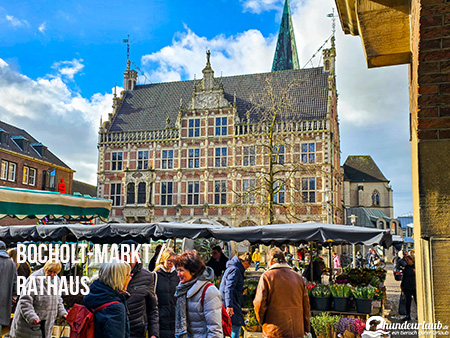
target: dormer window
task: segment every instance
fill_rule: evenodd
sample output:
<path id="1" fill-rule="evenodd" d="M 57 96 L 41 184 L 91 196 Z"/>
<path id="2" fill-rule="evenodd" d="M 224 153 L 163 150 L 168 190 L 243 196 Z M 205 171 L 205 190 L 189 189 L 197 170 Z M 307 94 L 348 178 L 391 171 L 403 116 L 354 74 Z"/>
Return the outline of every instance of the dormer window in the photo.
<path id="1" fill-rule="evenodd" d="M 31 145 L 36 152 L 42 157 L 44 157 L 47 149 L 48 148 L 41 143 L 32 143 Z"/>
<path id="2" fill-rule="evenodd" d="M 27 152 L 28 152 L 29 141 L 24 137 L 22 136 L 11 136 L 12 140 L 19 146 L 22 151 Z"/>
<path id="3" fill-rule="evenodd" d="M 4 145 L 2 146 L 7 146 L 8 144 L 9 137 L 9 133 L 4 130 L 0 128 L 0 144 Z"/>

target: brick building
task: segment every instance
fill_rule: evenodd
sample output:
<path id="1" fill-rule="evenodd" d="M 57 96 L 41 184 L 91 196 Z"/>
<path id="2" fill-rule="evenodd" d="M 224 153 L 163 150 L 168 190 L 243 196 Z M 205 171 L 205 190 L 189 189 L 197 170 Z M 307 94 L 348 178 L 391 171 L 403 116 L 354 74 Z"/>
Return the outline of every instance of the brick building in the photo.
<path id="1" fill-rule="evenodd" d="M 114 200 L 110 220 L 133 222 L 166 221 L 185 221 L 200 217 L 209 218 L 231 226 L 268 224 L 269 215 L 273 215 L 273 222 L 283 223 L 297 221 L 342 222 L 339 130 L 337 117 L 335 77 L 335 48 L 333 39 L 331 48 L 323 51 L 324 66 L 299 70 L 297 58 L 288 1 L 286 2 L 274 64 L 274 72 L 216 78 L 208 52 L 202 80 L 196 80 L 144 85 L 137 85 L 137 73 L 128 66 L 124 76 L 124 91 L 121 96 L 114 98 L 113 112 L 101 127 L 99 133 L 98 196 Z"/>
<path id="2" fill-rule="evenodd" d="M 66 193 L 72 194 L 72 189 L 73 175 L 74 171 L 50 151 L 46 146 L 39 142 L 26 131 L 1 121 L 0 122 L 0 158 L 1 162 L 0 181 L 1 186 L 29 189 L 57 191 L 59 183 L 63 180 L 66 187 Z M 17 219 L 5 218 L 0 221 L 0 225 L 21 224 L 35 223 L 35 220 L 27 220 L 20 222 Z"/>

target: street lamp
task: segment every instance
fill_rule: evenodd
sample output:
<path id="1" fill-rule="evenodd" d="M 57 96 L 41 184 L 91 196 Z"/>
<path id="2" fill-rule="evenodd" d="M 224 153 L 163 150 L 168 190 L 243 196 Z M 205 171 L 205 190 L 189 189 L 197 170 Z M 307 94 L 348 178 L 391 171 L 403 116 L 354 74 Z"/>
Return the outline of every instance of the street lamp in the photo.
<path id="1" fill-rule="evenodd" d="M 352 267 L 355 268 L 356 268 L 356 264 L 355 249 L 355 244 L 352 244 Z M 358 219 L 358 216 L 352 214 L 352 215 L 349 216 L 352 226 L 355 226 L 356 220 L 357 217 Z"/>

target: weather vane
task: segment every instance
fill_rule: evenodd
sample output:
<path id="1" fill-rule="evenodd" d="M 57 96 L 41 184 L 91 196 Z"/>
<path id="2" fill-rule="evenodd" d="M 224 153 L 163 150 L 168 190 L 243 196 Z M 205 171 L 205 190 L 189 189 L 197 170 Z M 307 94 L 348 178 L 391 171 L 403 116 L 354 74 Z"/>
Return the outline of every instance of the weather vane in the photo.
<path id="1" fill-rule="evenodd" d="M 127 44 L 127 62 L 129 59 L 130 47 L 130 43 L 131 43 L 129 38 L 129 34 L 127 37 L 127 39 L 123 39 L 123 42 Z"/>
<path id="2" fill-rule="evenodd" d="M 336 17 L 334 13 L 334 6 L 332 9 L 332 13 L 327 14 L 327 18 L 328 17 L 332 18 L 332 34 L 333 38 L 335 36 L 336 28 Z"/>

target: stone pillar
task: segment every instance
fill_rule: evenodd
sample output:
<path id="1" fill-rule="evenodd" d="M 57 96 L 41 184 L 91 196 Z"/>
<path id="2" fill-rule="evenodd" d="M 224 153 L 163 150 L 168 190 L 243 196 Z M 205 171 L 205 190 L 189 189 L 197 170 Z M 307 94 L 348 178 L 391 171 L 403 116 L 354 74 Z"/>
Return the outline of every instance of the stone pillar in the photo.
<path id="1" fill-rule="evenodd" d="M 448 284 L 450 260 L 450 80 L 450 4 L 443 0 L 412 0 L 411 5 L 411 40 L 412 58 L 410 68 L 410 99 L 412 166 L 414 217 L 414 236 L 416 252 L 416 271 L 418 298 L 418 321 L 450 323 L 450 288 Z"/>

